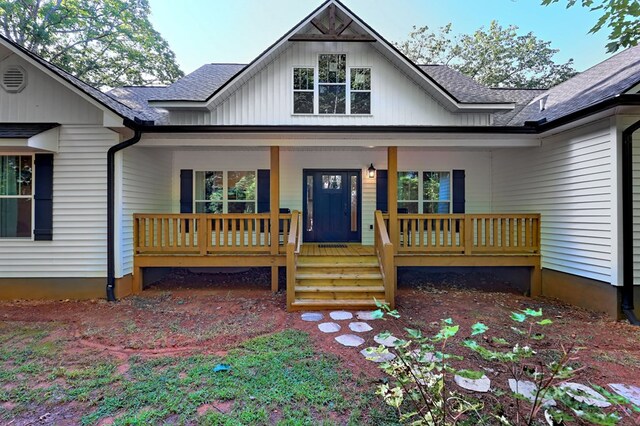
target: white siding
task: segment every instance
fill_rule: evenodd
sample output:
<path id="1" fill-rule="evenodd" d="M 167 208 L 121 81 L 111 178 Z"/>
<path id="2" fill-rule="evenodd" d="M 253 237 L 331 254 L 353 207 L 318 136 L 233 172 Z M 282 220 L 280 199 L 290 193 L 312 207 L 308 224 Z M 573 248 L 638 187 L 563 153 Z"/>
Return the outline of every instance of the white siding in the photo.
<path id="1" fill-rule="evenodd" d="M 611 134 L 609 120 L 603 120 L 589 126 L 543 139 L 541 147 L 524 150 L 499 150 L 494 153 L 493 168 L 493 212 L 537 212 L 542 214 L 542 267 L 611 283 L 617 275 L 613 269 L 612 248 L 612 230 L 615 196 L 612 192 L 613 183 L 612 170 L 612 148 L 616 140 Z"/>
<path id="2" fill-rule="evenodd" d="M 160 149 L 139 148 L 134 146 L 121 151 L 122 179 L 120 217 L 118 221 L 121 225 L 118 233 L 120 237 L 121 269 L 115 273 L 117 278 L 132 273 L 133 263 L 133 213 L 171 213 L 172 151 Z"/>
<path id="3" fill-rule="evenodd" d="M 111 131 L 98 126 L 62 126 L 60 133 L 60 149 L 54 158 L 53 193 L 53 241 L 7 240 L 0 239 L 0 278 L 22 277 L 106 277 L 106 153 L 109 147 L 119 142 L 117 135 Z"/>
<path id="4" fill-rule="evenodd" d="M 229 94 L 220 105 L 216 105 L 209 117 L 200 112 L 171 112 L 171 124 L 269 125 L 489 125 L 489 113 L 451 113 L 436 101 L 420 86 L 397 68 L 373 47 L 366 43 L 318 43 L 291 43 L 290 47 L 259 71 L 234 92 Z M 313 66 L 317 69 L 318 53 L 347 53 L 347 67 L 372 67 L 372 114 L 368 116 L 293 115 L 292 69 L 298 66 Z"/>
<path id="5" fill-rule="evenodd" d="M 27 74 L 27 85 L 24 90 L 19 93 L 8 93 L 0 88 L 0 122 L 40 122 L 76 124 L 101 124 L 103 119 L 103 112 L 34 67 L 15 54 L 0 62 L 0 70 L 9 65 L 19 65 L 24 68 Z"/>
<path id="6" fill-rule="evenodd" d="M 280 149 L 280 207 L 302 211 L 303 181 L 303 169 L 362 169 L 362 244 L 373 245 L 373 232 L 370 228 L 373 223 L 373 215 L 376 205 L 375 179 L 369 179 L 365 171 L 372 162 L 377 169 L 386 169 L 387 154 L 386 149 L 364 149 L 326 147 L 284 148 Z M 399 170 L 448 171 L 455 169 L 465 169 L 466 175 L 467 212 L 489 212 L 491 208 L 491 154 L 487 151 L 446 151 L 411 149 L 399 148 Z M 210 170 L 247 170 L 268 169 L 270 160 L 268 148 L 255 148 L 240 150 L 212 148 L 208 150 L 175 151 L 172 174 L 173 180 L 173 196 L 172 211 L 177 212 L 179 208 L 179 169 Z"/>

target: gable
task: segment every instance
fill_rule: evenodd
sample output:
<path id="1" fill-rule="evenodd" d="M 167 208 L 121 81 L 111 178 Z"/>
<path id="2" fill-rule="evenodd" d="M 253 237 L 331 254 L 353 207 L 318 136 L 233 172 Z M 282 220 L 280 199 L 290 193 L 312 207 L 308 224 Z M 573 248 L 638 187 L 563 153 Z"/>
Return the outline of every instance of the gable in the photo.
<path id="1" fill-rule="evenodd" d="M 26 84 L 23 90 L 17 93 L 8 93 L 0 88 L 0 122 L 54 122 L 64 124 L 101 124 L 103 120 L 103 111 L 102 111 L 25 60 L 4 47 L 0 45 L 0 72 L 11 66 L 20 66 L 26 72 Z"/>
<path id="2" fill-rule="evenodd" d="M 489 112 L 457 113 L 451 112 L 437 100 L 412 77 L 403 72 L 369 43 L 337 42 L 290 42 L 287 49 L 247 79 L 244 83 L 217 100 L 211 111 L 170 111 L 171 124 L 254 125 L 490 125 Z M 361 115 L 343 114 L 321 115 L 317 113 L 309 115 L 294 114 L 293 103 L 293 69 L 299 67 L 311 67 L 318 73 L 318 58 L 320 54 L 346 54 L 346 68 L 369 68 L 371 72 L 371 114 Z M 316 88 L 315 97 L 319 97 Z"/>

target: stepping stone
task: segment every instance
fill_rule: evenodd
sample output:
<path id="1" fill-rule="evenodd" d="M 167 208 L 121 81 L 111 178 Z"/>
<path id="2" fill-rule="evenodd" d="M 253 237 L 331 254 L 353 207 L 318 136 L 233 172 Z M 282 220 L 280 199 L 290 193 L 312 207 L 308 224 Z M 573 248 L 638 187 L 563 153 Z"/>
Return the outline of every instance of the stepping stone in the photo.
<path id="1" fill-rule="evenodd" d="M 484 393 L 489 391 L 491 382 L 489 378 L 484 374 L 480 379 L 469 379 L 458 375 L 454 375 L 454 380 L 457 385 L 467 390 Z"/>
<path id="2" fill-rule="evenodd" d="M 321 321 L 324 317 L 321 313 L 311 312 L 306 312 L 308 313 L 304 313 L 300 316 L 303 321 L 314 322 Z"/>
<path id="3" fill-rule="evenodd" d="M 633 404 L 640 407 L 640 388 L 632 385 L 618 384 L 609 384 L 608 386 L 614 390 L 614 392 L 626 398 Z"/>
<path id="4" fill-rule="evenodd" d="M 362 345 L 365 341 L 364 339 L 356 335 L 348 334 L 344 335 L 336 336 L 335 340 L 339 343 L 345 346 L 352 347 L 356 347 Z"/>
<path id="5" fill-rule="evenodd" d="M 517 381 L 513 379 L 509 379 L 508 382 L 510 388 L 513 392 L 523 396 L 525 398 L 530 402 L 533 403 L 535 399 L 535 395 L 537 391 L 537 386 L 533 382 L 527 381 Z M 545 398 L 543 402 L 543 406 L 548 407 L 557 405 L 554 399 L 549 398 Z"/>
<path id="6" fill-rule="evenodd" d="M 366 321 L 375 320 L 373 313 L 375 311 L 360 311 L 356 313 L 356 318 L 360 320 Z"/>
<path id="7" fill-rule="evenodd" d="M 334 320 L 348 320 L 353 318 L 353 316 L 350 312 L 342 311 L 335 311 L 330 313 L 330 317 Z"/>
<path id="8" fill-rule="evenodd" d="M 602 408 L 606 408 L 612 405 L 605 399 L 605 397 L 589 387 L 578 383 L 568 382 L 560 385 L 559 387 L 567 390 L 567 394 L 579 402 L 581 402 L 591 406 Z"/>
<path id="9" fill-rule="evenodd" d="M 362 332 L 367 332 L 372 330 L 373 329 L 370 325 L 365 322 L 350 322 L 349 327 L 352 331 L 361 333 Z"/>
<path id="10" fill-rule="evenodd" d="M 341 326 L 336 323 L 331 322 L 328 322 L 324 323 L 318 324 L 318 327 L 322 333 L 333 333 L 337 332 L 341 330 Z"/>
<path id="11" fill-rule="evenodd" d="M 371 347 L 363 349 L 360 353 L 367 358 L 367 360 L 377 363 L 387 362 L 392 360 L 396 358 L 395 354 L 389 353 L 377 353 L 376 348 Z"/>
<path id="12" fill-rule="evenodd" d="M 382 337 L 376 336 L 374 338 L 375 342 L 381 345 L 388 347 L 395 347 L 396 342 L 399 340 L 395 336 L 391 335 L 383 339 Z"/>

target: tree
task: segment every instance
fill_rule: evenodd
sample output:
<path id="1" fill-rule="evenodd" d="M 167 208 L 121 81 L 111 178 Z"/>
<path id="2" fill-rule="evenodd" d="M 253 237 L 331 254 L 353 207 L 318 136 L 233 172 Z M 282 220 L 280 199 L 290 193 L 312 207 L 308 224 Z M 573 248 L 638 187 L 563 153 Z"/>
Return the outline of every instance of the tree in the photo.
<path id="1" fill-rule="evenodd" d="M 448 65 L 484 85 L 492 87 L 544 88 L 553 86 L 575 75 L 576 71 L 573 67 L 573 59 L 569 59 L 565 64 L 554 63 L 553 56 L 559 51 L 550 47 L 551 42 L 540 40 L 532 33 L 517 35 L 518 27 L 511 25 L 505 28 L 493 20 L 488 29 L 482 27 L 473 33 L 453 36 L 451 30 L 451 24 L 441 27 L 437 33 L 429 31 L 428 27 L 414 27 L 407 40 L 400 43 L 395 43 L 396 47 L 416 63 L 432 63 Z"/>
<path id="2" fill-rule="evenodd" d="M 129 85 L 168 84 L 183 75 L 168 44 L 153 27 L 149 20 L 150 7 L 147 0 L 0 0 L 0 30 L 3 35 L 95 87 L 105 88 Z"/>
<path id="3" fill-rule="evenodd" d="M 637 45 L 640 41 L 640 1 L 636 0 L 581 0 L 582 7 L 586 7 L 601 14 L 595 25 L 590 29 L 589 33 L 594 33 L 600 31 L 605 24 L 611 29 L 608 39 L 612 41 L 606 45 L 607 52 L 611 53 L 620 49 Z M 552 3 L 556 3 L 560 0 L 542 0 L 542 5 L 546 6 Z M 567 0 L 567 8 L 574 6 L 578 0 Z"/>

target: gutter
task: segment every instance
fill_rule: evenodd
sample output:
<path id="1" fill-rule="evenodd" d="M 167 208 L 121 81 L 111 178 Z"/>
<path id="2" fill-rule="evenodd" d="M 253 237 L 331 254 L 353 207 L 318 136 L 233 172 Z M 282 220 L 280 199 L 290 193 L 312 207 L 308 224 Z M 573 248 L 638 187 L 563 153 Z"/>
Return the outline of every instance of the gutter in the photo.
<path id="1" fill-rule="evenodd" d="M 107 300 L 111 302 L 116 302 L 115 291 L 115 195 L 115 185 L 114 181 L 115 175 L 115 154 L 120 151 L 135 144 L 140 141 L 142 133 L 138 128 L 138 124 L 129 120 L 125 120 L 125 126 L 134 130 L 134 136 L 131 138 L 109 148 L 107 155 L 107 281 L 106 288 Z"/>
<path id="2" fill-rule="evenodd" d="M 640 128 L 640 121 L 637 121 L 622 132 L 622 184 L 623 236 L 623 286 L 621 292 L 621 311 L 633 325 L 640 326 L 640 322 L 636 316 L 634 310 L 634 294 L 633 241 L 633 171 L 632 148 L 633 133 Z"/>

